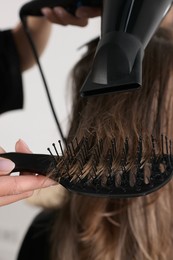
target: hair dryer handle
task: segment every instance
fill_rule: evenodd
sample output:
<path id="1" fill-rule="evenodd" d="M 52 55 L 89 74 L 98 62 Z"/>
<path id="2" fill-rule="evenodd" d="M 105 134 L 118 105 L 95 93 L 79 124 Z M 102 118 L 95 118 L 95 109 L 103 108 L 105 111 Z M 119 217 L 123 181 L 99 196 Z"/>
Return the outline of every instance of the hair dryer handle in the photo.
<path id="1" fill-rule="evenodd" d="M 97 7 L 102 5 L 102 0 L 35 0 L 37 1 L 33 1 L 29 2 L 22 6 L 19 13 L 20 15 L 20 17 L 29 16 L 41 16 L 43 15 L 41 11 L 42 8 L 46 7 L 53 8 L 57 6 L 60 6 L 64 8 L 69 12 L 74 15 L 76 10 L 79 6 L 88 6 Z"/>

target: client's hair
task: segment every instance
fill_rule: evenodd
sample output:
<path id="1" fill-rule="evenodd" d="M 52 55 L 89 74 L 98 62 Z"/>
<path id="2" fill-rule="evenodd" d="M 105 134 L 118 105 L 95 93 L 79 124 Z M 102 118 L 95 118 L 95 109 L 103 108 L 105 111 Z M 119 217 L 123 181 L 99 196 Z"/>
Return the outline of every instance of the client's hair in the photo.
<path id="1" fill-rule="evenodd" d="M 171 182 L 159 191 L 147 196 L 130 199 L 111 199 L 91 197 L 74 194 L 69 194 L 69 198 L 60 210 L 57 210 L 57 215 L 52 238 L 52 260 L 163 260 L 172 259 L 173 249 L 173 205 L 172 207 L 173 193 L 172 182 Z M 98 139 L 103 138 L 105 147 L 109 144 L 112 137 L 116 137 L 118 147 L 117 154 L 121 149 L 125 138 L 128 137 L 132 147 L 131 152 L 132 156 L 135 151 L 138 138 L 142 133 L 144 141 L 144 152 L 146 157 L 150 152 L 150 146 L 148 140 L 152 134 L 158 140 L 162 133 L 171 138 L 173 137 L 173 88 L 172 84 L 173 60 L 173 39 L 170 32 L 163 29 L 159 29 L 150 42 L 145 52 L 143 64 L 143 85 L 141 89 L 130 92 L 105 95 L 86 98 L 80 98 L 79 91 L 91 65 L 97 43 L 97 39 L 89 43 L 87 52 L 83 58 L 78 62 L 73 71 L 73 83 L 74 103 L 71 124 L 68 137 L 69 142 L 76 136 L 79 140 L 85 135 L 92 139 L 92 142 L 97 142 Z"/>

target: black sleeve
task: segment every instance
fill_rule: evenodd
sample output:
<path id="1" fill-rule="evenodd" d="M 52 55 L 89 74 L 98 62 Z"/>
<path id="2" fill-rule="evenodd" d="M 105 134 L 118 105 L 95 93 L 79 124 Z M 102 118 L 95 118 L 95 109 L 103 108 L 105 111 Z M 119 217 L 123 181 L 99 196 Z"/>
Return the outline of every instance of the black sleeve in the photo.
<path id="1" fill-rule="evenodd" d="M 5 31 L 0 31 L 0 114 L 11 110 L 23 108 L 23 95 L 22 78 L 20 68 L 19 56 L 17 51 L 11 30 L 7 30 Z"/>
<path id="2" fill-rule="evenodd" d="M 34 220 L 29 229 L 24 239 L 22 244 L 18 255 L 17 260 L 49 260 L 50 258 L 50 237 L 51 231 L 53 227 L 53 222 L 54 216 L 53 212 L 49 211 L 45 211 L 41 213 L 34 219 Z"/>

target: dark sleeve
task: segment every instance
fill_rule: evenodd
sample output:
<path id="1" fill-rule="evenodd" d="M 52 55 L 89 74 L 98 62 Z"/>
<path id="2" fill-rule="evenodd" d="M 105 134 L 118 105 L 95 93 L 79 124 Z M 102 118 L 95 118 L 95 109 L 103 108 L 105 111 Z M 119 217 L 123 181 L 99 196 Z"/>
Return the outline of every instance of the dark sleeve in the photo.
<path id="1" fill-rule="evenodd" d="M 20 68 L 19 56 L 17 51 L 11 30 L 7 30 L 5 31 L 0 31 L 0 114 L 11 110 L 23 108 L 23 95 L 22 78 Z"/>
<path id="2" fill-rule="evenodd" d="M 45 212 L 40 213 L 34 220 L 25 236 L 18 255 L 17 260 L 49 260 L 50 258 L 50 237 L 51 231 L 53 227 L 53 222 L 54 216 L 53 212 L 47 211 L 43 211 Z"/>

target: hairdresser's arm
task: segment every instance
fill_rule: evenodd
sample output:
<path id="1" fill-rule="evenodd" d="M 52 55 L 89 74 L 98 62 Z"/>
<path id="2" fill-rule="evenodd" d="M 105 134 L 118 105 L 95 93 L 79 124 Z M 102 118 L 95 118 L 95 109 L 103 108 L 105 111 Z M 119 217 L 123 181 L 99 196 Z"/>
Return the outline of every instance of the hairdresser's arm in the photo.
<path id="1" fill-rule="evenodd" d="M 51 24 L 45 17 L 41 18 L 29 17 L 28 20 L 28 27 L 30 31 L 39 55 L 42 53 L 48 41 L 51 30 Z M 34 65 L 35 61 L 31 48 L 21 23 L 19 23 L 12 31 L 17 48 L 19 55 L 20 61 L 21 71 L 28 69 Z"/>
<path id="2" fill-rule="evenodd" d="M 101 10 L 100 8 L 92 7 L 79 7 L 76 11 L 75 16 L 71 14 L 61 7 L 56 7 L 52 9 L 48 8 L 44 8 L 43 7 L 42 12 L 44 15 L 50 22 L 60 24 L 65 26 L 68 25 L 74 25 L 82 27 L 86 26 L 88 23 L 88 18 L 93 18 L 101 15 Z"/>
<path id="3" fill-rule="evenodd" d="M 55 182 L 46 177 L 42 176 L 29 175 L 29 173 L 22 173 L 22 175 L 18 176 L 10 176 L 10 173 L 14 167 L 15 166 L 13 162 L 7 159 L 0 158 L 0 206 L 3 206 L 29 197 L 33 194 L 34 190 L 51 186 L 55 184 Z M 23 141 L 19 140 L 16 144 L 16 151 L 18 152 L 31 153 L 29 149 L 25 143 Z M 1 153 L 5 152 L 1 147 L 0 149 L 0 153 Z"/>

